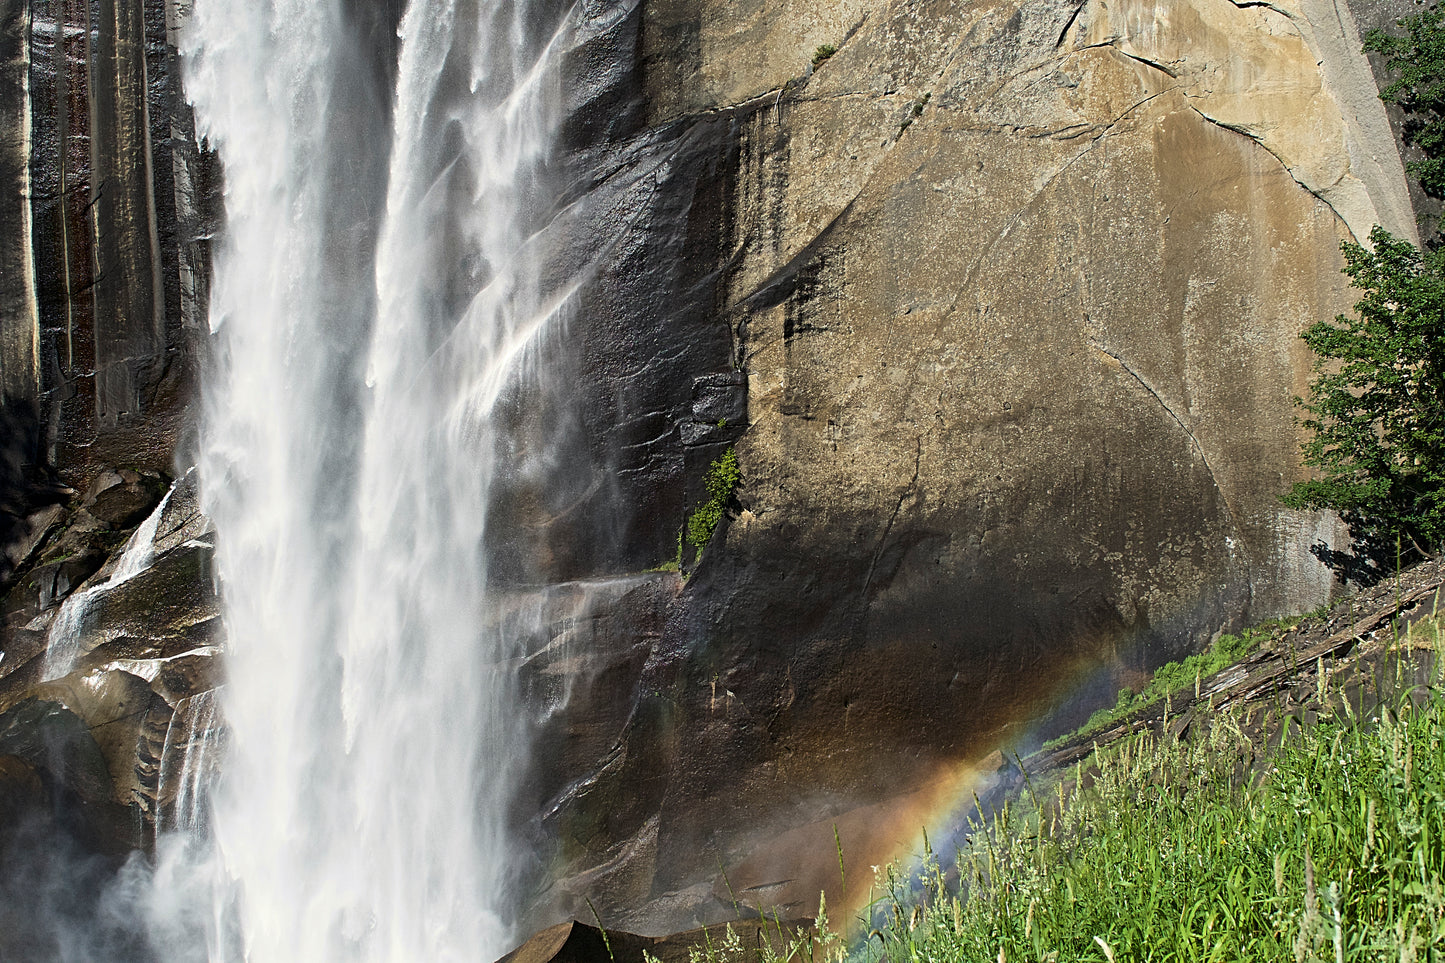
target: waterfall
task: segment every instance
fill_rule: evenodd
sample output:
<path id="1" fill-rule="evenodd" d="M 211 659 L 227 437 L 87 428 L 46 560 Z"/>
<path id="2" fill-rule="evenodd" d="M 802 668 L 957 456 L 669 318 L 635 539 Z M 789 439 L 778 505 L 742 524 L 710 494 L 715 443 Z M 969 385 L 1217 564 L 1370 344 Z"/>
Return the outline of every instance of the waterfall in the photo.
<path id="1" fill-rule="evenodd" d="M 208 839 L 186 850 L 214 895 L 206 954 L 212 961 L 479 961 L 505 952 L 518 897 L 510 823 L 513 785 L 527 760 L 527 714 L 520 708 L 514 671 L 527 639 L 494 611 L 498 590 L 486 550 L 493 483 L 517 466 L 497 416 L 518 381 L 546 382 L 535 348 L 540 335 L 558 332 L 574 283 L 540 281 L 549 214 L 547 166 L 559 110 L 558 55 L 574 17 L 533 0 L 412 0 L 397 25 L 382 0 L 197 0 L 184 33 L 185 83 L 202 134 L 224 164 L 226 226 L 217 252 L 211 314 L 218 355 L 204 404 L 201 465 L 204 508 L 214 521 L 228 644 L 226 684 L 218 693 L 228 735 L 209 820 L 197 818 L 194 778 L 183 771 L 185 822 L 208 825 Z"/>

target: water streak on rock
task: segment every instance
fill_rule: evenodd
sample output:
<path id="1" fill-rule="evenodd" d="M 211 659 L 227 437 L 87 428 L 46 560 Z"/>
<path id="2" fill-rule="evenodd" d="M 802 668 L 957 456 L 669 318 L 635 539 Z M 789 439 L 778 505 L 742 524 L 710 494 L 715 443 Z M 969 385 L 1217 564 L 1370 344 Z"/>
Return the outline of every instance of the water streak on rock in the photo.
<path id="1" fill-rule="evenodd" d="M 85 650 L 84 634 L 89 616 L 96 602 L 101 598 L 146 570 L 155 558 L 154 544 L 158 528 L 175 487 L 174 483 L 151 513 L 131 535 L 110 575 L 101 581 L 71 595 L 62 605 L 47 633 L 44 679 L 53 680 L 66 676 L 73 668 L 76 660 Z"/>

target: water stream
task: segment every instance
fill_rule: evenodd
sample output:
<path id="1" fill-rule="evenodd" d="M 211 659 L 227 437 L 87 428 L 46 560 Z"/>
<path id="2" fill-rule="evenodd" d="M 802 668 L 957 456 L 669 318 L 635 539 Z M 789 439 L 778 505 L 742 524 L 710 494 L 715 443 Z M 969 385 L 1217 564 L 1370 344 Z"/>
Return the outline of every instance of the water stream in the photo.
<path id="1" fill-rule="evenodd" d="M 496 415 L 517 382 L 546 382 L 534 348 L 540 335 L 560 329 L 573 285 L 538 281 L 549 209 L 547 167 L 559 110 L 557 62 L 573 16 L 535 0 L 411 0 L 400 19 L 384 0 L 197 0 L 185 30 L 186 86 L 201 132 L 224 163 L 226 227 L 217 255 L 211 313 L 220 360 L 210 376 L 202 432 L 202 500 L 217 529 L 217 573 L 225 604 L 228 683 L 217 693 L 228 736 L 208 820 L 200 814 L 195 773 L 167 773 L 183 787 L 174 820 L 187 845 L 163 845 L 158 880 L 197 879 L 211 895 L 204 958 L 256 963 L 489 960 L 507 950 L 518 896 L 510 792 L 527 758 L 528 716 L 520 707 L 514 668 L 532 634 L 490 613 L 495 589 L 487 549 L 494 483 L 516 467 Z"/>

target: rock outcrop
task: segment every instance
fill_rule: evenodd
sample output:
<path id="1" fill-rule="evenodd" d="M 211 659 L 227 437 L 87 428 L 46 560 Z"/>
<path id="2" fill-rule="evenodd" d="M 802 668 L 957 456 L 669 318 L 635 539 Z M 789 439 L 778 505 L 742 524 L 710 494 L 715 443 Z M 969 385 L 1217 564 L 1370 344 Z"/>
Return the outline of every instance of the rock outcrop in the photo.
<path id="1" fill-rule="evenodd" d="M 142 476 L 112 478 L 46 538 L 40 557 L 6 599 L 4 655 L 0 659 L 0 754 L 14 757 L 34 774 L 53 812 L 82 826 L 90 836 L 138 847 L 149 846 L 157 830 L 188 821 L 208 762 L 192 749 L 215 739 L 220 723 L 210 693 L 219 684 L 220 612 L 210 573 L 210 525 L 198 509 L 195 473 L 190 473 L 169 492 Z M 105 519 L 118 509 L 133 527 L 137 513 L 145 521 L 129 538 Z M 107 559 L 105 549 L 123 542 Z"/>
<path id="2" fill-rule="evenodd" d="M 794 948 L 806 954 L 809 937 L 813 935 L 813 920 L 760 920 L 754 919 L 655 938 L 589 926 L 574 920 L 555 925 L 537 933 L 500 959 L 497 963 L 642 963 L 649 959 L 664 963 L 686 963 L 696 956 L 747 957 L 757 958 L 770 954 L 786 959 Z"/>
<path id="3" fill-rule="evenodd" d="M 7 187 L 0 219 L 4 265 L 0 272 L 0 591 L 5 592 L 0 640 L 0 727 L 13 771 L 29 774 L 9 781 L 39 799 L 26 833 L 78 832 L 85 847 L 144 846 L 179 787 L 158 785 L 168 744 L 173 774 L 191 737 L 188 710 L 214 683 L 215 674 L 192 664 L 206 661 L 218 623 L 208 557 L 193 477 L 157 509 L 184 454 L 206 317 L 210 235 L 216 206 L 211 157 L 198 146 L 180 84 L 176 34 L 184 4 L 133 0 L 19 0 L 0 11 L 4 48 L 0 73 L 0 175 Z M 62 638 L 74 651 L 46 652 L 47 642 Z M 117 574 L 132 561 L 142 570 Z"/>

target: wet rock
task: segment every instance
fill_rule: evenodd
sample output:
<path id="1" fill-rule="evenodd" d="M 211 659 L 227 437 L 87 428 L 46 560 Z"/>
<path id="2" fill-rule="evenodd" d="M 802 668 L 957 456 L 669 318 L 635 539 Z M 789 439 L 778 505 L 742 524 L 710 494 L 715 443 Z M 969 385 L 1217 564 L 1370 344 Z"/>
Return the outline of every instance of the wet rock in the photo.
<path id="1" fill-rule="evenodd" d="M 212 550 L 206 545 L 189 542 L 156 558 L 150 567 L 129 579 L 90 597 L 74 628 L 79 652 L 89 652 L 105 643 L 124 638 L 149 640 L 154 643 L 163 643 L 167 640 L 182 640 L 185 647 L 207 643 L 218 625 L 220 609 L 211 575 Z"/>
<path id="2" fill-rule="evenodd" d="M 694 447 L 717 443 L 725 437 L 725 432 L 723 427 L 714 423 L 690 421 L 679 422 L 679 437 L 682 444 L 688 447 Z"/>
<path id="3" fill-rule="evenodd" d="M 179 807 L 193 820 L 203 800 L 201 789 L 220 759 L 221 720 L 210 694 L 217 676 L 213 652 L 178 655 L 137 640 L 116 640 L 90 654 L 72 674 L 54 681 L 39 683 L 35 677 L 7 679 L 0 688 L 0 753 L 13 754 L 41 773 L 48 798 L 76 800 L 74 818 L 96 845 L 109 849 L 135 847 L 163 823 L 174 827 Z"/>
<path id="4" fill-rule="evenodd" d="M 609 934 L 605 941 L 600 930 L 576 921 L 571 921 L 548 928 L 531 937 L 519 947 L 501 958 L 500 963 L 605 963 L 613 959 L 642 961 L 641 947 L 631 954 L 627 952 L 635 938 L 623 933 Z M 616 950 L 609 948 L 609 942 L 614 935 L 618 938 L 618 946 Z M 615 955 L 620 951 L 623 955 L 619 958 Z"/>
<path id="5" fill-rule="evenodd" d="M 0 827 L 16 825 L 24 818 L 40 808 L 44 801 L 44 787 L 42 781 L 31 765 L 17 755 L 0 756 Z"/>
<path id="6" fill-rule="evenodd" d="M 11 4 L 5 15 L 6 73 L 0 80 L 0 144 L 6 145 L 0 178 L 24 177 L 26 187 L 0 215 L 7 269 L 0 297 L 8 307 L 0 323 L 5 389 L 0 411 L 13 412 L 29 404 L 40 428 L 29 458 L 46 462 L 81 490 L 110 464 L 157 472 L 171 468 L 177 442 L 190 426 L 188 413 L 209 281 L 208 238 L 215 193 L 212 162 L 195 142 L 189 108 L 179 90 L 173 3 L 148 0 L 93 12 L 81 5 Z M 119 504 L 103 510 L 123 519 L 129 512 Z M 19 167 L 6 161 L 27 153 Z"/>
<path id="7" fill-rule="evenodd" d="M 14 630 L 7 636 L 4 649 L 0 649 L 0 679 L 4 679 L 22 668 L 33 659 L 42 656 L 46 648 L 47 634 L 44 628 L 20 628 Z"/>
<path id="8" fill-rule="evenodd" d="M 130 471 L 133 480 L 118 479 L 117 483 L 104 488 L 92 498 L 85 501 L 82 507 L 98 520 L 115 529 L 133 528 L 148 517 L 164 494 L 166 486 L 159 478 L 144 478 Z"/>
<path id="9" fill-rule="evenodd" d="M 162 667 L 153 684 L 154 690 L 172 705 L 213 690 L 223 683 L 223 670 L 220 659 L 215 655 L 205 655 L 193 654 L 168 660 Z"/>
<path id="10" fill-rule="evenodd" d="M 113 800 L 122 806 L 131 803 L 134 769 L 142 722 L 157 698 L 145 679 L 124 671 L 91 670 L 72 674 L 63 679 L 38 685 L 31 689 L 30 695 L 41 702 L 59 706 L 79 720 L 103 757 Z"/>
<path id="11" fill-rule="evenodd" d="M 609 928 L 604 930 L 573 920 L 544 929 L 500 959 L 497 963 L 642 963 L 645 955 L 662 963 L 687 963 L 693 956 L 721 943 L 731 934 L 737 940 L 742 958 L 762 958 L 760 950 L 769 946 L 782 958 L 786 957 L 786 945 L 812 931 L 812 919 L 765 920 L 746 919 L 659 937 L 648 937 Z"/>
<path id="12" fill-rule="evenodd" d="M 158 556 L 191 540 L 202 538 L 212 531 L 210 519 L 203 513 L 200 505 L 199 474 L 197 470 L 192 469 L 177 481 L 158 523 L 154 543 L 154 549 Z"/>
<path id="13" fill-rule="evenodd" d="M 696 422 L 715 424 L 721 423 L 735 425 L 745 422 L 747 415 L 746 379 L 743 371 L 705 375 L 694 380 L 693 387 L 692 417 Z"/>
<path id="14" fill-rule="evenodd" d="M 26 517 L 21 525 L 17 526 L 13 541 L 3 547 L 4 558 L 0 560 L 0 571 L 12 571 L 25 563 L 36 549 L 58 526 L 65 515 L 65 509 L 58 505 L 51 505 Z"/>
<path id="15" fill-rule="evenodd" d="M 68 791 L 83 805 L 95 807 L 98 812 L 113 808 L 116 793 L 105 755 L 83 719 L 60 702 L 33 696 L 0 711 L 0 755 L 17 757 L 41 776 L 53 792 Z"/>

